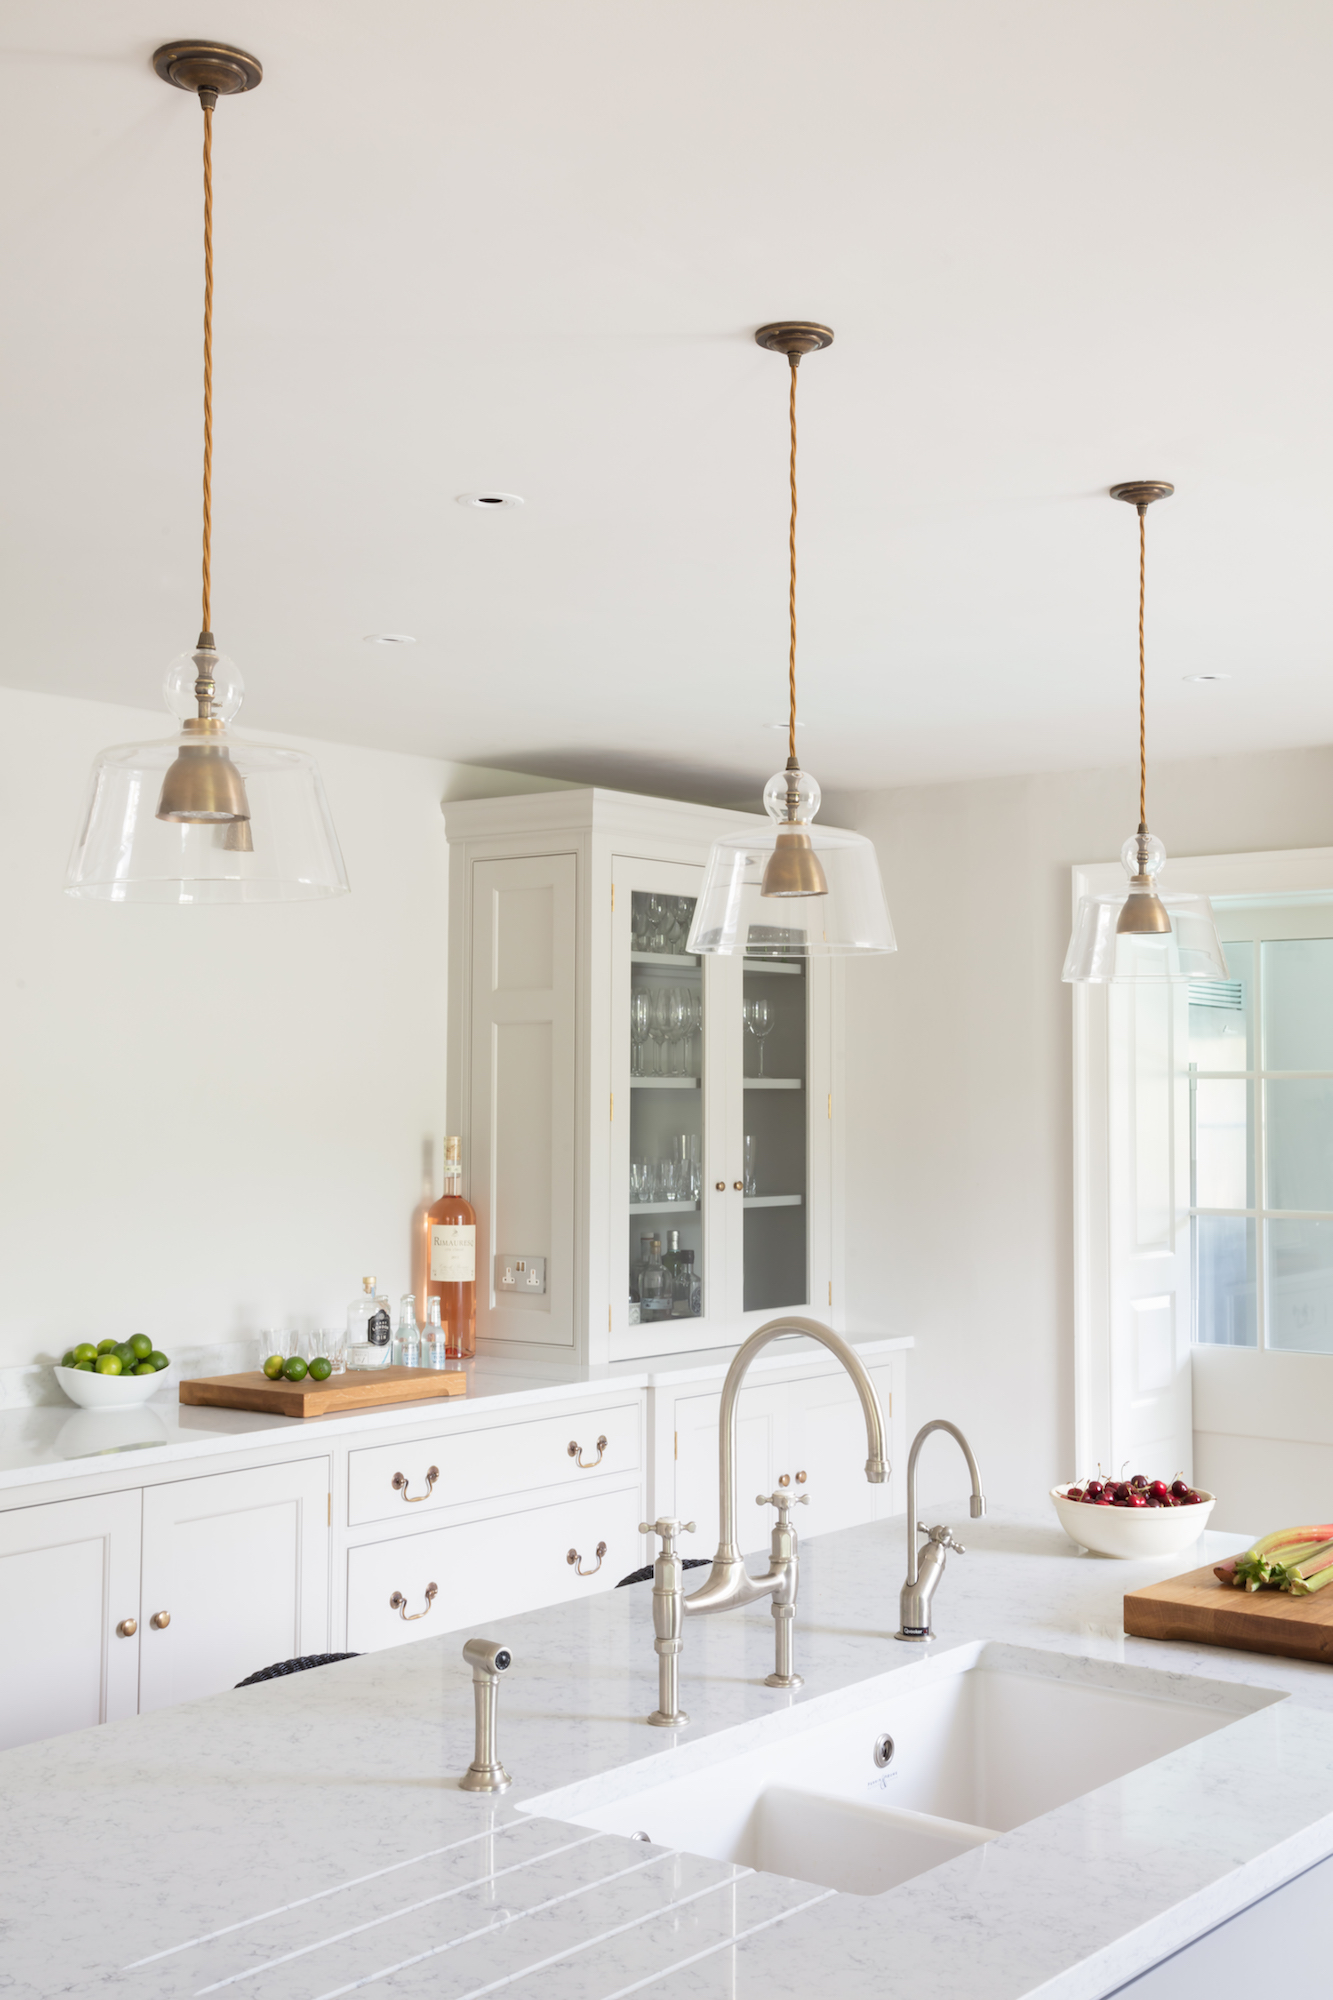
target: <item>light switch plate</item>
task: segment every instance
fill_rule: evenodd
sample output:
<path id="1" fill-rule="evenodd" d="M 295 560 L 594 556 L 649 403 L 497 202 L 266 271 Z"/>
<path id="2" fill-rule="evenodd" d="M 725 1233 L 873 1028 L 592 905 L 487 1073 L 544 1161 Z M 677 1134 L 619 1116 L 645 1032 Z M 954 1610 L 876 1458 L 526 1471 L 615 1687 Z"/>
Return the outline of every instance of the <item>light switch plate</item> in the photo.
<path id="1" fill-rule="evenodd" d="M 546 1288 L 546 1261 L 544 1257 L 501 1253 L 496 1256 L 496 1290 L 500 1292 L 544 1295 Z"/>

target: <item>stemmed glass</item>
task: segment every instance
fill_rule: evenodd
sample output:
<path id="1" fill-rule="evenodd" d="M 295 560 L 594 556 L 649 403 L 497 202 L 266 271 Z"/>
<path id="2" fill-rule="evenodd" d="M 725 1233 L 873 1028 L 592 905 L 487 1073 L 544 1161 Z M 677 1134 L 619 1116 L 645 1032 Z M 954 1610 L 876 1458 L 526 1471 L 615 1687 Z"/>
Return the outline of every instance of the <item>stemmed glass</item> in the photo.
<path id="1" fill-rule="evenodd" d="M 646 900 L 647 934 L 646 949 L 655 952 L 664 952 L 668 946 L 665 933 L 666 907 L 663 897 L 655 895 L 649 895 Z"/>
<path id="2" fill-rule="evenodd" d="M 638 991 L 632 995 L 630 1032 L 632 1045 L 631 1074 L 640 1076 L 644 1075 L 643 1045 L 649 1038 L 651 1030 L 651 1006 L 650 997 L 646 991 Z"/>
<path id="3" fill-rule="evenodd" d="M 651 996 L 649 1034 L 657 1049 L 656 1075 L 665 1075 L 663 1049 L 670 1034 L 668 993 L 666 989 L 660 989 Z"/>
<path id="4" fill-rule="evenodd" d="M 689 1029 L 691 1011 L 688 992 L 682 988 L 670 988 L 668 992 L 668 1020 L 673 1048 L 671 1063 L 671 1073 L 684 1075 L 686 1068 L 686 1053 L 685 1042 Z"/>
<path id="5" fill-rule="evenodd" d="M 764 1040 L 775 1025 L 774 1010 L 768 998 L 758 997 L 744 1002 L 744 1018 L 746 1030 L 756 1039 L 758 1047 L 758 1064 L 757 1075 L 762 1078 L 764 1074 Z"/>

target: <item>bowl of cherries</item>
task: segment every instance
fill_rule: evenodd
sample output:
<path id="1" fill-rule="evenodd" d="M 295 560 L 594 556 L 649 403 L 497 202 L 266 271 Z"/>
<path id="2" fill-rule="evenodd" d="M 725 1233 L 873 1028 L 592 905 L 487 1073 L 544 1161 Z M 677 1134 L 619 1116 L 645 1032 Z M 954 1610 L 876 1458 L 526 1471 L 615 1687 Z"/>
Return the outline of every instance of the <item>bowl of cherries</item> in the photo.
<path id="1" fill-rule="evenodd" d="M 1216 1499 L 1213 1494 L 1191 1486 L 1183 1478 L 1151 1480 L 1141 1473 L 1122 1481 L 1095 1479 L 1049 1489 L 1063 1530 L 1074 1543 L 1094 1553 L 1124 1560 L 1174 1555 L 1190 1547 L 1204 1530 Z"/>

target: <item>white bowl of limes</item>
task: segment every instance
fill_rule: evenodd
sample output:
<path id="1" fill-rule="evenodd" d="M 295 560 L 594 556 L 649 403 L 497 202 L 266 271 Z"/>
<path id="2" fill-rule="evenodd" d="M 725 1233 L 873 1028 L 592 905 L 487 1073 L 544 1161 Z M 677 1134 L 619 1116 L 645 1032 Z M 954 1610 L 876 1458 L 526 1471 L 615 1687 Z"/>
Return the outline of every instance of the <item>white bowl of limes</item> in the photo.
<path id="1" fill-rule="evenodd" d="M 107 1339 L 96 1345 L 86 1341 L 67 1351 L 54 1372 L 61 1389 L 74 1404 L 91 1409 L 122 1409 L 140 1404 L 174 1380 L 169 1359 L 145 1334 L 135 1334 L 125 1343 Z"/>

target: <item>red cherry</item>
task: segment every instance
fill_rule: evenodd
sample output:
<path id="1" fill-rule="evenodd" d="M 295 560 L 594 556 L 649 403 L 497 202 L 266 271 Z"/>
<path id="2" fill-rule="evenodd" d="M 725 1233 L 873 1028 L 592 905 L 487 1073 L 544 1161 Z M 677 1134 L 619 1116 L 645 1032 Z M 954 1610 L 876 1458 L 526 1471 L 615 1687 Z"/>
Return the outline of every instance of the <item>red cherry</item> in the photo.
<path id="1" fill-rule="evenodd" d="M 1177 1478 L 1172 1483 L 1170 1491 L 1176 1498 L 1183 1501 L 1188 1497 L 1190 1490 L 1187 1483 L 1181 1478 Z"/>
<path id="2" fill-rule="evenodd" d="M 1103 1498 L 1094 1496 L 1090 1493 L 1085 1493 L 1082 1504 L 1091 1505 L 1098 1505 L 1107 1504 Z"/>
<path id="3" fill-rule="evenodd" d="M 1154 1480 L 1148 1489 L 1150 1495 L 1156 1498 L 1159 1502 L 1168 1498 L 1170 1490 L 1163 1480 Z"/>
<path id="4" fill-rule="evenodd" d="M 1085 1492 L 1087 1496 L 1095 1500 L 1100 1500 L 1104 1490 L 1103 1484 L 1100 1480 L 1094 1479 L 1087 1482 Z"/>
<path id="5" fill-rule="evenodd" d="M 1202 1504 L 1202 1496 L 1196 1491 L 1192 1489 L 1187 1492 L 1185 1504 L 1193 1505 Z"/>
<path id="6" fill-rule="evenodd" d="M 1068 1488 L 1064 1497 L 1070 1501 L 1075 1502 L 1081 1502 L 1083 1498 L 1083 1490 L 1077 1486 L 1073 1486 Z"/>
<path id="7" fill-rule="evenodd" d="M 1133 1475 L 1128 1483 L 1132 1488 L 1145 1489 L 1149 1483 L 1147 1477 L 1140 1473 Z"/>
<path id="8" fill-rule="evenodd" d="M 1092 1504 L 1104 1507 L 1117 1504 L 1104 1498 Z"/>

